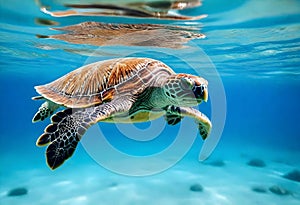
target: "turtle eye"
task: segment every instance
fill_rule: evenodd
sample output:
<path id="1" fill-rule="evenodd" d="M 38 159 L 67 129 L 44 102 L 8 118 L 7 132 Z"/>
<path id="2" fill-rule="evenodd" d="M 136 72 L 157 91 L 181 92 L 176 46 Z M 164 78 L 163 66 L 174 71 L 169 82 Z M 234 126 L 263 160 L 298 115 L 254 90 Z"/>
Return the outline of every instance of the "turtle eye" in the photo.
<path id="1" fill-rule="evenodd" d="M 192 79 L 184 77 L 185 78 L 181 78 L 182 86 L 184 89 L 192 89 L 194 87 L 195 83 Z"/>

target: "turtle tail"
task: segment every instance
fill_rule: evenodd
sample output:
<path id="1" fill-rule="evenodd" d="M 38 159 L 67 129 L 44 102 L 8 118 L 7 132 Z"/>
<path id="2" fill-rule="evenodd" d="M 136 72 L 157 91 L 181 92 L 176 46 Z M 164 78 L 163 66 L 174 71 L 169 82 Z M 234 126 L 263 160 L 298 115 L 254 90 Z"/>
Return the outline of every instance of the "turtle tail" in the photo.
<path id="1" fill-rule="evenodd" d="M 57 104 L 50 101 L 47 101 L 42 104 L 37 112 L 34 116 L 32 120 L 33 123 L 40 121 L 42 121 L 47 118 L 54 113 L 55 110 L 59 108 L 59 104 L 58 106 Z"/>
<path id="2" fill-rule="evenodd" d="M 87 109 L 72 109 L 70 108 L 63 111 L 56 113 L 51 119 L 52 123 L 45 128 L 44 133 L 40 136 L 36 142 L 37 146 L 44 146 L 49 144 L 46 151 L 46 157 L 48 166 L 53 170 L 63 164 L 65 160 L 66 160 L 72 156 L 75 150 L 78 143 L 88 128 L 92 125 L 95 120 L 91 119 L 92 115 L 85 110 Z"/>

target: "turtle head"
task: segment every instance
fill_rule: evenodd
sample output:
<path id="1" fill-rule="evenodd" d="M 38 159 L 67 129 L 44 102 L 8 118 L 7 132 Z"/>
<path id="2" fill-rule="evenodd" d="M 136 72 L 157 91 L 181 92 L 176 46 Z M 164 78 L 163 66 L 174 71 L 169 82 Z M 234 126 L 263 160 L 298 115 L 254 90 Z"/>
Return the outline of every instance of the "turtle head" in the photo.
<path id="1" fill-rule="evenodd" d="M 164 94 L 169 98 L 170 102 L 178 106 L 194 106 L 201 103 L 203 101 L 207 102 L 208 98 L 208 81 L 201 77 L 196 76 L 187 74 L 178 74 L 176 75 L 170 76 L 166 82 L 163 87 Z"/>

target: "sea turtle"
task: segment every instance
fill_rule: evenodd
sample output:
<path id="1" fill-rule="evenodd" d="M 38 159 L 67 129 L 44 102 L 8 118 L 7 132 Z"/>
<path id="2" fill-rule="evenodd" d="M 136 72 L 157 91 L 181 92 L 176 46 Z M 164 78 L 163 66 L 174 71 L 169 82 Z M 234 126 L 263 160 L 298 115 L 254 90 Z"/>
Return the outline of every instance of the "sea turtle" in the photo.
<path id="1" fill-rule="evenodd" d="M 164 115 L 168 124 L 173 125 L 177 124 L 185 116 L 194 118 L 199 127 L 200 134 L 204 140 L 209 136 L 212 126 L 210 120 L 206 116 L 196 109 L 191 107 L 208 100 L 208 82 L 203 78 L 188 74 L 177 74 L 169 67 L 160 61 L 148 58 L 119 58 L 92 63 L 79 68 L 48 84 L 38 86 L 34 87 L 41 96 L 33 97 L 34 101 L 40 99 L 45 100 L 33 118 L 33 122 L 44 120 L 60 107 L 64 107 L 65 109 L 54 114 L 51 118 L 51 124 L 46 127 L 43 134 L 37 140 L 37 146 L 49 145 L 46 152 L 47 163 L 50 168 L 54 169 L 61 165 L 64 161 L 71 157 L 74 152 L 79 141 L 89 127 L 98 122 L 119 122 L 124 123 L 143 122 L 155 119 Z"/>

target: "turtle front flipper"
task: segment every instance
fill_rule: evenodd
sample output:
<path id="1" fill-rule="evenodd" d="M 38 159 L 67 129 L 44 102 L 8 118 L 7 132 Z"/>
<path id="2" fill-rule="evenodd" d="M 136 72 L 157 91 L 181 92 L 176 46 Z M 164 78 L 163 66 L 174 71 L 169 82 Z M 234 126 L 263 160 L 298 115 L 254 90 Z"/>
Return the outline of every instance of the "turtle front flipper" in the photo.
<path id="1" fill-rule="evenodd" d="M 123 103 L 122 106 L 117 105 L 113 106 L 108 103 L 94 107 L 84 108 L 69 108 L 65 110 L 59 112 L 53 115 L 51 119 L 52 123 L 45 128 L 44 133 L 40 136 L 36 142 L 37 146 L 44 146 L 49 144 L 46 151 L 47 164 L 51 169 L 55 169 L 64 163 L 64 161 L 71 157 L 75 150 L 78 143 L 88 128 L 99 121 L 101 121 L 122 110 L 127 103 L 120 101 Z"/>
<path id="2" fill-rule="evenodd" d="M 67 159 L 71 157 L 75 150 L 78 143 L 88 127 L 95 121 L 88 116 L 89 112 L 84 109 L 77 109 L 77 110 L 69 108 L 63 111 L 59 112 L 52 116 L 51 120 L 52 124 L 48 125 L 44 131 L 44 133 L 38 139 L 36 144 L 39 146 L 43 146 L 49 144 L 46 151 L 47 165 L 52 169 L 54 169 L 61 165 Z"/>
<path id="3" fill-rule="evenodd" d="M 168 106 L 167 111 L 166 109 L 165 119 L 169 125 L 175 125 L 177 124 L 182 120 L 183 116 L 181 116 L 180 107 L 172 106 Z"/>
<path id="4" fill-rule="evenodd" d="M 190 107 L 178 107 L 171 105 L 173 106 L 168 106 L 166 110 L 167 114 L 166 115 L 168 118 L 168 115 L 180 116 L 182 118 L 186 116 L 189 117 L 194 118 L 196 122 L 198 125 L 199 131 L 202 138 L 204 140 L 208 137 L 210 133 L 212 128 L 212 124 L 206 115 L 200 112 L 200 111 Z M 177 124 L 179 122 L 178 120 Z M 179 118 L 178 116 L 177 119 Z"/>
<path id="5" fill-rule="evenodd" d="M 42 104 L 37 112 L 34 116 L 32 120 L 33 123 L 40 121 L 42 121 L 47 118 L 54 113 L 54 111 L 58 109 L 60 107 L 59 105 L 55 103 L 50 101 L 47 101 Z M 33 99 L 35 99 L 34 97 Z"/>

